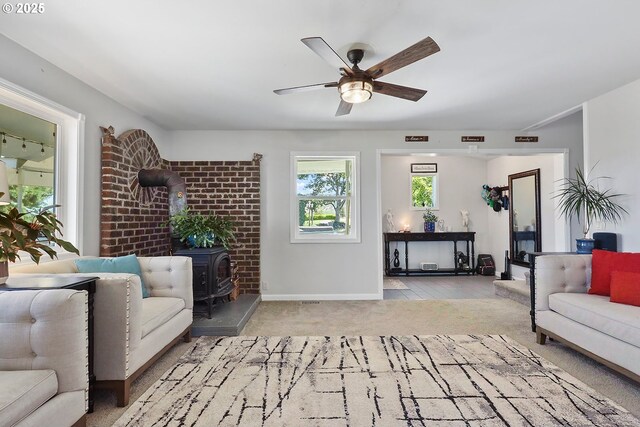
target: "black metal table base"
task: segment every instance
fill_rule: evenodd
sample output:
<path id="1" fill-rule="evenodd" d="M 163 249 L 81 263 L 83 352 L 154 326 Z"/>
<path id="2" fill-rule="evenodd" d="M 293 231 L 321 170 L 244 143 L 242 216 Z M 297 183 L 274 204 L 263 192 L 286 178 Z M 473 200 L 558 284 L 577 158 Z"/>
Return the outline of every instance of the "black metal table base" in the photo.
<path id="1" fill-rule="evenodd" d="M 436 275 L 444 275 L 475 274 L 475 232 L 444 232 L 422 233 L 388 232 L 384 233 L 385 271 L 385 275 L 390 276 L 408 276 L 413 275 L 417 276 Z M 453 242 L 453 252 L 454 268 L 443 268 L 435 270 L 427 270 L 409 269 L 409 242 L 445 242 L 443 241 Z M 400 268 L 391 268 L 391 263 L 390 242 L 404 242 L 405 250 L 404 269 Z M 466 258 L 471 267 L 464 268 L 460 268 L 458 262 L 458 242 L 466 242 Z"/>

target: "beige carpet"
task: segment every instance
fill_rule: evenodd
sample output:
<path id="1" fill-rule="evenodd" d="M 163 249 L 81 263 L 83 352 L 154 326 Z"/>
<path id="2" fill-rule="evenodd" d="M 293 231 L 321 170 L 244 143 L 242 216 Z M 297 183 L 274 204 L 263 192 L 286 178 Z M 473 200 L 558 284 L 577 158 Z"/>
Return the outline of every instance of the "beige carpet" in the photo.
<path id="1" fill-rule="evenodd" d="M 544 346 L 537 345 L 529 323 L 528 308 L 511 300 L 503 299 L 470 299 L 464 300 L 393 301 L 322 301 L 318 304 L 301 304 L 297 302 L 262 302 L 242 333 L 248 336 L 326 336 L 363 335 L 504 334 L 532 350 L 605 396 L 619 404 L 640 418 L 640 386 L 593 361 L 557 343 L 549 343 Z M 187 351 L 196 343 L 180 343 L 143 374 L 133 385 L 131 402 L 135 401 L 156 381 Z M 88 416 L 88 426 L 111 426 L 127 409 L 115 407 L 115 396 L 105 391 L 97 391 L 96 396 L 96 411 Z"/>
<path id="2" fill-rule="evenodd" d="M 570 426 L 635 426 L 640 422 L 626 411 L 526 348 L 503 336 L 441 335 L 437 336 L 357 337 L 203 337 L 114 424 L 119 427 L 164 425 L 266 427 L 313 425 L 318 426 L 392 426 L 451 425 L 504 426 L 522 425 L 535 426 L 565 425 Z"/>
<path id="3" fill-rule="evenodd" d="M 403 282 L 397 279 L 393 278 L 384 278 L 383 283 L 383 289 L 392 289 L 396 290 L 409 289 Z"/>

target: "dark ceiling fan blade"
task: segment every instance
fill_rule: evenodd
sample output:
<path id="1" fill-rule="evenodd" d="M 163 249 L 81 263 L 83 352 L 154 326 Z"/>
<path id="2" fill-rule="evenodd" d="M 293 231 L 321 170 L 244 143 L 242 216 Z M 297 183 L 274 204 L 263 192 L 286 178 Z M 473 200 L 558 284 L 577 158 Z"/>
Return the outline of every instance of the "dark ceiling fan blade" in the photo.
<path id="1" fill-rule="evenodd" d="M 333 67 L 344 71 L 348 75 L 353 75 L 353 72 L 349 66 L 321 37 L 310 37 L 301 39 L 301 41 Z"/>
<path id="2" fill-rule="evenodd" d="M 325 88 L 335 87 L 339 86 L 337 82 L 329 82 L 331 83 L 326 83 L 310 85 L 286 88 L 274 90 L 274 93 L 280 95 L 293 93 L 304 92 Z"/>
<path id="3" fill-rule="evenodd" d="M 410 100 L 415 102 L 421 99 L 428 91 L 419 89 L 403 86 L 377 81 L 375 81 L 373 90 L 377 93 L 400 98 Z"/>
<path id="4" fill-rule="evenodd" d="M 440 51 L 439 45 L 430 37 L 427 37 L 419 42 L 383 61 L 369 68 L 365 72 L 375 79 L 376 79 L 399 69 Z"/>
<path id="5" fill-rule="evenodd" d="M 352 108 L 353 104 L 351 103 L 346 102 L 343 100 L 341 100 L 335 115 L 336 117 L 340 116 L 347 115 L 349 114 Z"/>

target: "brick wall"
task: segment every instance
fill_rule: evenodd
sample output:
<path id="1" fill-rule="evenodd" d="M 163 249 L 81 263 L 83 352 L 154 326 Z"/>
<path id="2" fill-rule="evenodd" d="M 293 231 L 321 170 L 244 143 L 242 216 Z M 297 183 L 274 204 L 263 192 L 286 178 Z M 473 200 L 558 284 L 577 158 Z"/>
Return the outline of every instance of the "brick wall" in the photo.
<path id="1" fill-rule="evenodd" d="M 140 256 L 148 256 L 167 255 L 170 250 L 169 228 L 160 224 L 168 219 L 168 194 L 164 187 L 143 188 L 138 185 L 137 175 L 139 170 L 145 168 L 169 168 L 169 163 L 161 158 L 151 137 L 144 130 L 133 130 L 124 133 L 117 138 L 113 137 L 113 130 L 104 129 L 101 150 L 102 163 L 101 184 L 101 233 L 100 256 L 119 256 L 134 253 Z"/>
<path id="2" fill-rule="evenodd" d="M 230 253 L 231 258 L 239 264 L 240 293 L 259 293 L 260 277 L 260 160 L 258 155 L 251 161 L 175 161 L 170 163 L 171 169 L 178 172 L 187 184 L 187 199 L 190 210 L 206 214 L 213 213 L 229 217 L 236 224 L 235 233 L 237 241 Z"/>
<path id="3" fill-rule="evenodd" d="M 177 171 L 187 184 L 187 204 L 191 210 L 205 214 L 213 213 L 229 217 L 236 225 L 236 243 L 230 254 L 238 264 L 241 293 L 259 293 L 260 278 L 260 155 L 255 155 L 252 161 L 181 161 L 169 162 L 161 158 L 153 141 L 144 130 L 127 131 L 115 139 L 112 128 L 103 128 L 102 155 L 101 239 L 100 256 L 118 256 L 135 253 L 141 256 L 151 256 L 166 255 L 170 253 L 170 241 L 169 228 L 159 225 L 168 219 L 168 194 L 164 187 L 143 188 L 138 185 L 137 176 L 138 170 L 159 168 Z"/>

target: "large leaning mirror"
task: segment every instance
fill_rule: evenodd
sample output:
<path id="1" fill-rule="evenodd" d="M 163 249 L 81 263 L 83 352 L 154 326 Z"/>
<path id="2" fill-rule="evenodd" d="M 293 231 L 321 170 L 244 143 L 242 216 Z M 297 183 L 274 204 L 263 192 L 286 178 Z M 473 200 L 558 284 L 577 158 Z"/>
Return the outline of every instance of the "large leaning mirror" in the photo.
<path id="1" fill-rule="evenodd" d="M 514 174 L 508 176 L 510 198 L 509 219 L 510 259 L 512 264 L 529 267 L 529 258 L 528 253 L 541 251 L 540 175 L 540 168 Z"/>

